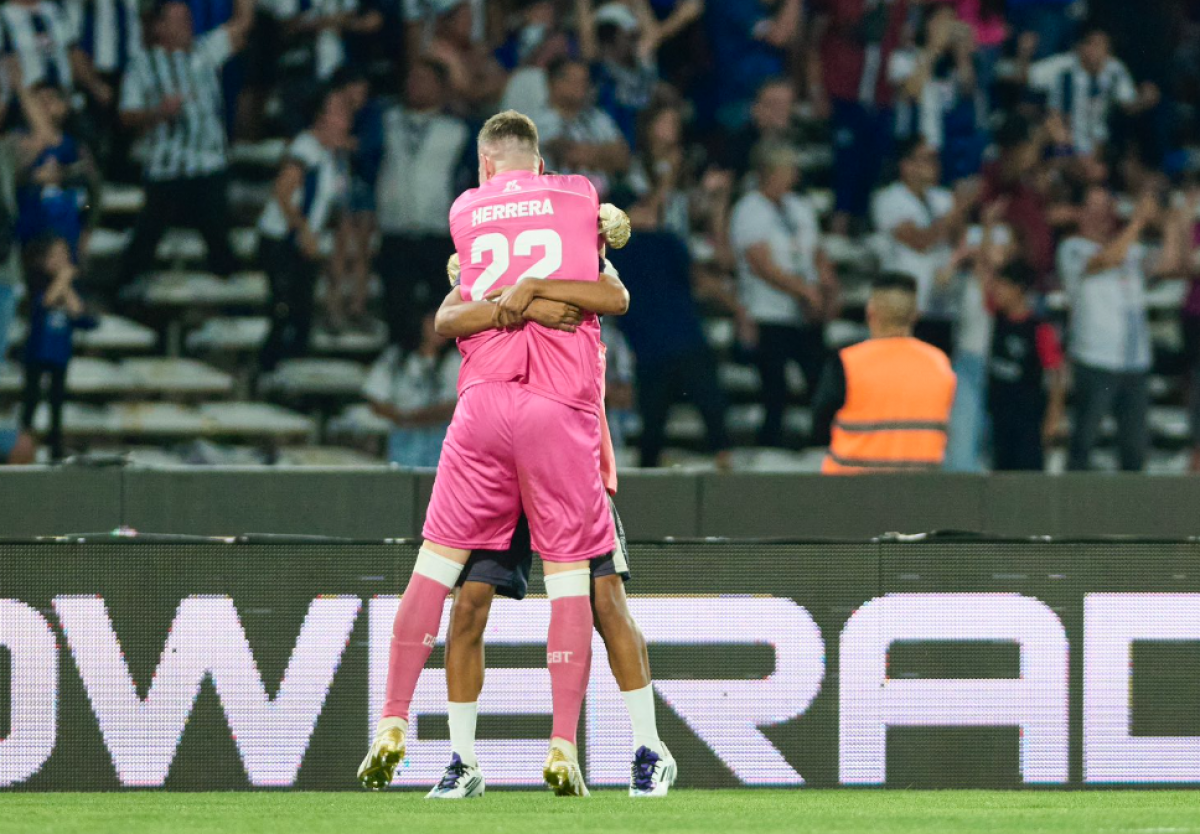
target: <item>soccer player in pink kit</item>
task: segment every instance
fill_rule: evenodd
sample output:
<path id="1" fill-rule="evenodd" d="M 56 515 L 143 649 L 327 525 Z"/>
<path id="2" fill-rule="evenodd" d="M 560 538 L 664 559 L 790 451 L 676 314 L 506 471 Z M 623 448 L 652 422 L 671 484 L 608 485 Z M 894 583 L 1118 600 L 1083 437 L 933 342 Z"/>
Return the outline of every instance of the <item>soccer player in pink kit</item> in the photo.
<path id="1" fill-rule="evenodd" d="M 419 675 L 435 642 L 444 604 L 473 550 L 507 550 L 521 512 L 528 517 L 533 548 L 542 556 L 551 612 L 547 649 L 554 713 L 553 739 L 543 775 L 558 795 L 587 795 L 574 742 L 591 663 L 590 560 L 608 554 L 614 546 L 608 500 L 600 474 L 600 417 L 603 363 L 598 319 L 588 312 L 571 333 L 532 324 L 483 332 L 458 342 L 463 358 L 456 411 L 444 446 L 425 525 L 425 540 L 395 620 L 384 711 L 371 747 L 358 772 L 366 787 L 385 788 L 404 754 L 409 708 Z M 521 279 L 566 279 L 579 291 L 579 282 L 599 283 L 598 196 L 583 176 L 543 176 L 535 125 L 526 117 L 509 110 L 489 119 L 479 134 L 480 187 L 464 193 L 451 208 L 450 223 L 460 261 L 462 295 L 478 302 L 500 288 L 499 310 L 517 324 L 535 296 L 553 298 L 553 282 Z"/>

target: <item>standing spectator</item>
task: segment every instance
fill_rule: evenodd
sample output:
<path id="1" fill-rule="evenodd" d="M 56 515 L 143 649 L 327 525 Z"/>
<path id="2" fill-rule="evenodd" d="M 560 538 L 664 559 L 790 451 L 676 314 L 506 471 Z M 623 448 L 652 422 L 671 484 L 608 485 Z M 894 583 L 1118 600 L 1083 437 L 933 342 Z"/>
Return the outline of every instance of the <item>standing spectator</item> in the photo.
<path id="1" fill-rule="evenodd" d="M 1073 41 L 1077 24 L 1071 8 L 1076 5 L 1076 0 L 1006 0 L 1007 15 L 1017 33 L 1030 33 L 1036 46 L 1035 58 L 1041 59 L 1066 50 Z"/>
<path id="2" fill-rule="evenodd" d="M 592 182 L 602 199 L 607 195 L 613 178 L 627 170 L 630 159 L 629 147 L 615 122 L 607 113 L 591 104 L 592 90 L 587 65 L 580 61 L 563 58 L 548 68 L 549 92 L 549 107 L 531 115 L 538 128 L 547 168 L 562 173 L 582 174 Z"/>
<path id="3" fill-rule="evenodd" d="M 1047 58 L 1032 65 L 1029 71 L 1029 85 L 1046 96 L 1047 105 L 1051 111 L 1062 115 L 1070 130 L 1072 144 L 1076 153 L 1100 155 L 1109 140 L 1112 120 L 1120 111 L 1129 116 L 1135 116 L 1157 105 L 1162 94 L 1153 83 L 1147 82 L 1137 88 L 1125 65 L 1111 54 L 1111 39 L 1107 32 L 1095 26 L 1089 26 L 1082 31 L 1073 51 Z"/>
<path id="4" fill-rule="evenodd" d="M 102 95 L 91 94 L 88 116 L 96 133 L 96 151 L 107 177 L 133 181 L 137 177 L 130 169 L 131 142 L 127 133 L 121 127 L 117 92 L 123 75 L 132 62 L 134 56 L 144 49 L 143 35 L 139 0 L 70 0 L 67 9 L 76 8 L 72 15 L 79 22 L 79 47 L 90 62 L 101 85 Z"/>
<path id="5" fill-rule="evenodd" d="M 1148 382 L 1152 358 L 1145 292 L 1147 276 L 1160 277 L 1182 270 L 1183 249 L 1179 223 L 1167 223 L 1162 255 L 1152 260 L 1140 240 L 1144 231 L 1159 213 L 1155 197 L 1148 193 L 1141 198 L 1130 221 L 1122 227 L 1117 219 L 1112 195 L 1103 185 L 1088 188 L 1079 211 L 1078 233 L 1059 244 L 1058 270 L 1071 301 L 1069 346 L 1074 378 L 1075 402 L 1068 465 L 1071 470 L 1089 469 L 1091 452 L 1098 440 L 1102 421 L 1111 411 L 1116 420 L 1120 469 L 1139 472 L 1144 468 L 1149 441 L 1148 416 L 1149 401 Z"/>
<path id="6" fill-rule="evenodd" d="M 683 139 L 683 116 L 677 105 L 663 104 L 644 111 L 641 121 L 636 153 L 632 159 L 627 184 L 637 197 L 651 202 L 656 213 L 667 230 L 686 240 L 691 231 L 689 187 L 693 184 Z"/>
<path id="7" fill-rule="evenodd" d="M 388 436 L 388 459 L 391 464 L 407 467 L 433 468 L 437 466 L 457 397 L 457 383 L 461 358 L 450 342 L 435 332 L 433 312 L 422 318 L 420 344 L 414 351 L 405 354 L 395 345 L 388 348 L 371 368 L 362 390 L 374 413 L 392 423 Z"/>
<path id="8" fill-rule="evenodd" d="M 617 323 L 627 337 L 636 359 L 637 399 L 642 422 L 640 466 L 658 467 L 665 442 L 665 432 L 669 409 L 674 402 L 686 398 L 696 406 L 705 422 L 709 451 L 719 454 L 722 466 L 726 465 L 730 443 L 725 424 L 726 403 L 716 375 L 716 360 L 706 341 L 692 292 L 692 263 L 685 241 L 661 226 L 661 211 L 652 202 L 642 201 L 628 210 L 634 233 L 625 249 L 613 252 L 611 257 L 630 293 L 640 299 Z M 668 310 L 672 322 L 665 328 L 660 316 Z"/>
<path id="9" fill-rule="evenodd" d="M 66 241 L 51 234 L 38 239 L 25 246 L 24 254 L 30 306 L 29 329 L 25 347 L 25 378 L 21 425 L 27 432 L 32 430 L 37 407 L 41 401 L 43 378 L 49 376 L 51 423 L 49 442 L 52 459 L 56 461 L 63 457 L 62 416 L 66 393 L 66 377 L 73 350 L 74 331 L 96 328 L 98 321 L 88 313 L 73 286 L 79 275 Z"/>
<path id="10" fill-rule="evenodd" d="M 920 136 L 941 153 L 943 180 L 949 183 L 979 173 L 988 141 L 988 106 L 986 94 L 979 81 L 973 32 L 966 24 L 958 20 L 951 5 L 934 6 L 929 15 L 917 48 L 897 50 L 892 54 L 888 70 L 889 80 L 897 87 L 899 102 L 896 109 L 897 136 Z"/>
<path id="11" fill-rule="evenodd" d="M 546 109 L 549 94 L 548 89 L 547 68 L 557 60 L 568 57 L 577 44 L 560 28 L 558 6 L 551 0 L 535 0 L 525 5 L 518 13 L 517 24 L 495 54 L 503 67 L 511 71 L 501 104 L 501 109 L 514 109 L 525 114 Z"/>
<path id="12" fill-rule="evenodd" d="M 794 138 L 791 134 L 793 109 L 795 104 L 795 93 L 792 83 L 785 78 L 770 78 L 759 87 L 750 111 L 750 120 L 732 133 L 726 134 L 722 143 L 721 165 L 734 173 L 740 181 L 752 169 L 752 156 L 755 148 L 765 144 L 775 145 L 794 144 Z"/>
<path id="13" fill-rule="evenodd" d="M 80 262 L 89 183 L 93 193 L 98 192 L 97 172 L 86 147 L 63 130 L 70 113 L 69 105 L 61 89 L 43 84 L 36 87 L 19 86 L 18 96 L 28 129 L 22 132 L 19 144 L 25 182 L 18 190 L 19 217 L 17 226 L 20 239 L 26 241 L 51 233 L 65 240 L 76 263 Z"/>
<path id="14" fill-rule="evenodd" d="M 726 130 L 735 130 L 747 121 L 749 106 L 756 92 L 765 80 L 783 75 L 786 65 L 786 56 L 799 32 L 803 12 L 800 0 L 782 0 L 773 6 L 760 0 L 722 0 L 706 5 L 707 28 L 714 55 L 714 79 L 718 121 Z"/>
<path id="15" fill-rule="evenodd" d="M 195 40 L 191 11 L 182 0 L 168 0 L 159 7 L 152 29 L 153 47 L 136 56 L 122 84 L 121 113 L 127 127 L 146 134 L 146 204 L 138 216 L 122 267 L 123 280 L 132 280 L 152 265 L 157 245 L 170 225 L 195 227 L 206 240 L 209 270 L 225 276 L 235 270 L 236 262 L 228 240 L 230 222 L 227 195 L 227 139 L 220 69 L 229 58 L 244 47 L 253 19 L 253 0 L 237 0 L 235 15 L 230 22 Z"/>
<path id="16" fill-rule="evenodd" d="M 1044 448 L 1053 441 L 1065 413 L 1066 390 L 1062 347 L 1055 328 L 1035 313 L 1029 299 L 1039 278 L 1038 272 L 1017 261 L 1000 270 L 988 283 L 988 298 L 995 311 L 989 362 L 988 402 L 992 428 L 992 464 L 995 471 L 1044 471 Z"/>
<path id="17" fill-rule="evenodd" d="M 290 134 L 301 126 L 297 121 L 322 85 L 346 62 L 344 36 L 350 33 L 371 33 L 382 27 L 383 17 L 378 11 L 361 8 L 358 0 L 269 0 L 269 8 L 276 21 L 283 43 L 279 64 L 282 71 L 281 94 L 284 122 Z"/>
<path id="18" fill-rule="evenodd" d="M 27 86 L 46 85 L 57 87 L 69 96 L 77 84 L 99 102 L 106 105 L 113 97 L 113 90 L 97 76 L 86 53 L 77 46 L 77 27 L 61 4 L 49 0 L 8 0 L 0 6 L 0 56 L 14 56 L 22 84 Z"/>
<path id="19" fill-rule="evenodd" d="M 865 219 L 869 209 L 870 196 L 879 179 L 883 160 L 890 157 L 893 144 L 893 95 L 886 75 L 892 53 L 899 45 L 909 11 L 909 0 L 817 0 L 806 60 L 809 90 L 817 115 L 831 118 L 834 149 L 834 183 L 836 206 L 833 230 L 845 235 L 853 218 Z"/>
<path id="20" fill-rule="evenodd" d="M 829 450 L 821 470 L 827 474 L 847 474 L 928 471 L 940 469 L 944 459 L 947 431 L 956 382 L 947 357 L 938 349 L 914 338 L 912 328 L 917 316 L 917 283 L 908 275 L 887 272 L 874 282 L 866 311 L 870 339 L 842 350 L 826 367 L 813 406 L 814 432 L 821 443 L 828 440 Z"/>
<path id="21" fill-rule="evenodd" d="M 619 2 L 607 2 L 592 14 L 591 0 L 577 0 L 582 57 L 592 63 L 598 104 L 616 123 L 630 146 L 635 146 L 638 116 L 650 103 L 659 79 L 655 53 L 657 47 L 656 28 L 648 8 L 643 2 L 637 6 L 648 18 L 640 19 L 629 6 Z"/>
<path id="22" fill-rule="evenodd" d="M 756 151 L 758 187 L 738 201 L 732 215 L 731 243 L 736 253 L 740 300 L 756 328 L 756 360 L 761 378 L 765 414 L 759 440 L 762 446 L 781 446 L 783 439 L 783 418 L 787 398 L 786 363 L 792 359 L 800 365 L 809 393 L 816 390 L 825 360 L 824 322 L 833 316 L 838 304 L 838 285 L 833 265 L 823 252 L 816 210 L 808 199 L 792 193 L 800 178 L 796 155 L 790 148 L 769 146 Z"/>
<path id="23" fill-rule="evenodd" d="M 17 183 L 20 165 L 18 139 L 11 135 L 0 135 L 0 371 L 5 367 L 9 344 L 10 330 L 16 311 L 16 305 L 20 295 L 22 274 L 20 245 L 17 236 L 18 205 L 17 200 Z"/>
<path id="24" fill-rule="evenodd" d="M 383 288 L 385 318 L 392 342 L 411 352 L 419 345 L 421 322 L 426 311 L 436 308 L 444 293 L 441 277 L 446 257 L 454 251 L 448 224 L 449 209 L 465 181 L 464 162 L 471 141 L 464 121 L 444 111 L 448 84 L 443 67 L 433 62 L 422 60 L 411 67 L 406 81 L 404 103 L 388 110 L 384 117 L 384 155 L 377 182 L 377 220 L 382 236 L 377 265 Z"/>
<path id="25" fill-rule="evenodd" d="M 1200 473 L 1200 268 L 1196 255 L 1200 248 L 1200 215 L 1197 211 L 1200 207 L 1200 188 L 1193 184 L 1189 190 L 1181 216 L 1182 227 L 1181 234 L 1186 249 L 1185 262 L 1191 278 L 1182 311 L 1181 324 L 1185 357 L 1187 361 L 1187 381 L 1192 450 L 1190 472 Z"/>
<path id="26" fill-rule="evenodd" d="M 449 103 L 455 111 L 464 116 L 491 116 L 504 91 L 507 75 L 479 35 L 476 20 L 482 21 L 484 5 L 462 0 L 437 0 L 438 10 L 432 38 L 425 47 L 424 56 L 442 64 L 447 71 L 449 83 Z"/>
<path id="27" fill-rule="evenodd" d="M 937 185 L 940 179 L 940 165 L 937 150 L 919 136 L 902 144 L 900 154 L 900 179 L 876 194 L 872 210 L 875 227 L 883 236 L 885 246 L 882 260 L 892 271 L 909 275 L 917 282 L 917 302 L 921 318 L 916 327 L 917 336 L 948 352 L 953 342 L 953 310 L 946 306 L 944 294 L 937 292 L 935 277 L 950 260 L 953 246 L 962 232 L 967 214 L 976 202 L 971 183 L 964 183 L 953 193 Z"/>
<path id="28" fill-rule="evenodd" d="M 350 138 L 350 115 L 345 97 L 331 93 L 325 97 L 310 130 L 302 132 L 292 141 L 274 185 L 273 197 L 259 220 L 260 256 L 270 281 L 272 297 L 272 320 L 270 332 L 261 354 L 261 364 L 264 371 L 272 371 L 281 359 L 302 356 L 307 350 L 313 315 L 315 287 L 322 261 L 320 235 L 344 215 L 348 194 L 348 166 L 345 154 Z"/>

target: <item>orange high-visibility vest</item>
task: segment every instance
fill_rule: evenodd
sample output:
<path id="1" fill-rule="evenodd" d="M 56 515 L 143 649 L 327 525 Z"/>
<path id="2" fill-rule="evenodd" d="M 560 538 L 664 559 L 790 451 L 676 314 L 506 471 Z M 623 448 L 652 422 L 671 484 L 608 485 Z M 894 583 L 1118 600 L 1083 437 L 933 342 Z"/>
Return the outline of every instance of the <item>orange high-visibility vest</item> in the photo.
<path id="1" fill-rule="evenodd" d="M 871 339 L 840 352 L 846 380 L 845 404 L 835 416 L 829 453 L 823 464 L 823 472 L 841 474 L 927 470 L 939 468 L 945 456 L 948 424 L 957 381 L 945 353 L 915 338 Z"/>

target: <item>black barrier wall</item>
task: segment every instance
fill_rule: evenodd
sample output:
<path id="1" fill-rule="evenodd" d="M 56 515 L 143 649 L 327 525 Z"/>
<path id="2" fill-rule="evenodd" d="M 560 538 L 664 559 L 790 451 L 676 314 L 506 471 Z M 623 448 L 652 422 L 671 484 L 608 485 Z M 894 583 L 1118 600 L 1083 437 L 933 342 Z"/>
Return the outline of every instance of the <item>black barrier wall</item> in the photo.
<path id="1" fill-rule="evenodd" d="M 1056 543 L 966 541 L 931 543 L 664 543 L 633 547 L 632 607 L 650 642 L 662 735 L 680 761 L 683 786 L 787 785 L 986 786 L 1200 783 L 1200 543 Z M 4 544 L 0 602 L 0 784 L 26 790 L 104 790 L 138 786 L 191 790 L 266 787 L 351 789 L 382 694 L 392 617 L 416 552 L 412 544 L 159 544 L 119 541 L 107 544 Z M 480 756 L 491 785 L 537 785 L 551 722 L 544 645 L 549 603 L 531 597 L 523 602 L 497 601 L 487 638 L 489 671 L 481 706 Z M 592 785 L 619 785 L 627 778 L 630 743 L 624 710 L 598 641 L 580 741 Z M 414 701 L 415 735 L 397 785 L 427 789 L 449 756 L 439 646 Z"/>
<path id="2" fill-rule="evenodd" d="M 965 530 L 1001 535 L 1070 537 L 1112 535 L 1182 538 L 1200 535 L 1200 479 L 1125 475 L 933 475 L 830 478 L 813 475 L 733 474 L 689 474 L 666 470 L 622 472 L 617 501 L 631 539 L 643 541 L 693 537 L 865 539 L 896 531 Z M 298 470 L 248 469 L 0 469 L 0 536 L 28 536 L 105 531 L 124 525 L 143 532 L 206 535 L 257 533 L 339 536 L 363 539 L 419 537 L 434 473 L 381 469 Z"/>

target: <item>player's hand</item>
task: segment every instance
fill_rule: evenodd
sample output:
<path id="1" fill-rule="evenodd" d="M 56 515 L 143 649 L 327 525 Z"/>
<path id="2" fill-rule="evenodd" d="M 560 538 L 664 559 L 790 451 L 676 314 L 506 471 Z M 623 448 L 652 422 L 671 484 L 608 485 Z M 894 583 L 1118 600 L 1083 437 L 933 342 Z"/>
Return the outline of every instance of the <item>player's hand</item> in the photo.
<path id="1" fill-rule="evenodd" d="M 631 229 L 630 220 L 627 214 L 612 204 L 605 203 L 600 206 L 599 213 L 599 220 L 600 232 L 604 236 L 606 243 L 616 249 L 622 249 L 628 242 L 631 235 Z"/>
<path id="2" fill-rule="evenodd" d="M 299 248 L 304 257 L 309 260 L 317 260 L 320 256 L 320 244 L 318 236 L 305 224 L 298 232 L 296 240 Z"/>
<path id="3" fill-rule="evenodd" d="M 540 298 L 535 298 L 524 312 L 524 319 L 541 325 L 548 328 L 568 332 L 574 332 L 581 320 L 582 314 L 581 309 L 571 304 Z"/>
<path id="4" fill-rule="evenodd" d="M 451 287 L 458 286 L 461 271 L 459 257 L 456 251 L 448 260 L 446 267 L 447 276 Z"/>
<path id="5" fill-rule="evenodd" d="M 524 313 L 516 313 L 501 307 L 498 302 L 505 289 L 496 289 L 485 295 L 484 300 L 491 302 L 495 305 L 492 314 L 492 326 L 501 329 L 515 328 L 523 325 L 525 320 Z"/>
<path id="6" fill-rule="evenodd" d="M 496 300 L 497 306 L 510 314 L 514 314 L 523 320 L 524 313 L 536 296 L 537 282 L 541 279 L 533 278 L 523 278 L 515 284 L 502 290 Z"/>

